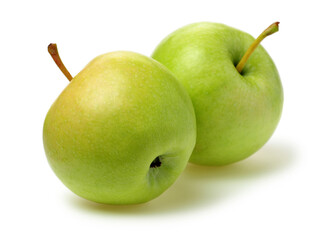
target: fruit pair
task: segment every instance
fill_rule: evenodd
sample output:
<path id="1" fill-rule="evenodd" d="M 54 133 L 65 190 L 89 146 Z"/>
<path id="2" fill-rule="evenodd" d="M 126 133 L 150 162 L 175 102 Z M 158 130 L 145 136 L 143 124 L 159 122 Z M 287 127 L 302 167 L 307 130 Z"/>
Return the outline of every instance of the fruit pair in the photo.
<path id="1" fill-rule="evenodd" d="M 194 163 L 208 165 L 224 165 L 244 159 L 256 151 L 270 138 L 280 118 L 283 99 L 282 87 L 275 65 L 265 50 L 257 44 L 266 36 L 278 31 L 278 23 L 274 23 L 255 40 L 248 34 L 221 24 L 211 23 L 197 23 L 185 27 L 176 31 L 164 39 L 154 52 L 152 57 L 160 62 L 133 52 L 115 52 L 102 55 L 91 61 L 71 82 L 54 103 L 46 116 L 43 133 L 44 147 L 49 163 L 56 174 L 68 188 L 80 196 L 96 202 L 115 204 L 131 204 L 149 201 L 164 192 L 177 178 L 186 166 L 188 160 Z M 71 76 L 62 63 L 57 52 L 56 45 L 52 44 L 48 48 L 55 61 L 70 81 Z"/>

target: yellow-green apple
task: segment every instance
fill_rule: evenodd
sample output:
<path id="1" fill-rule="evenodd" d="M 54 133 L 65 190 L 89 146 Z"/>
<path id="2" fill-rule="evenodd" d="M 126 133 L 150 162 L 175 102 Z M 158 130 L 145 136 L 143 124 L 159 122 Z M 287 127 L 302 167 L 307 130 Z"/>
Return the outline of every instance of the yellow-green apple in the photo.
<path id="1" fill-rule="evenodd" d="M 205 165 L 223 165 L 232 163 L 246 158 L 263 146 L 272 135 L 280 119 L 283 103 L 283 91 L 279 75 L 275 65 L 268 53 L 259 43 L 267 36 L 278 31 L 278 22 L 271 25 L 255 40 L 249 34 L 228 26 L 219 23 L 201 22 L 183 27 L 167 36 L 158 46 L 152 56 L 171 70 L 189 93 L 195 109 L 197 124 L 197 142 L 189 162 Z"/>
<path id="2" fill-rule="evenodd" d="M 153 59 L 136 53 L 121 51 L 109 53 L 96 57 L 73 79 L 62 63 L 55 44 L 51 44 L 48 49 L 54 60 L 70 81 L 68 85 L 52 105 L 45 119 L 43 131 L 43 139 L 45 152 L 50 165 L 57 176 L 68 188 L 81 197 L 97 202 L 111 204 L 133 204 L 146 202 L 158 196 L 171 186 L 186 166 L 195 144 L 196 138 L 196 126 L 193 105 L 187 93 L 169 70 Z"/>

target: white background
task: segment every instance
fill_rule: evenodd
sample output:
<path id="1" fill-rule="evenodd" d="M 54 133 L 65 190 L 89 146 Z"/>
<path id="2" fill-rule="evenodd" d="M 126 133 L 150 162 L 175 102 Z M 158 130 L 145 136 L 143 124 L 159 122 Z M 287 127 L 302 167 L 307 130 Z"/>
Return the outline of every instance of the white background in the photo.
<path id="1" fill-rule="evenodd" d="M 208 0 L 172 1 L 119 1 L 0 1 L 0 64 L 1 74 L 0 97 L 0 138 L 1 144 L 0 161 L 0 239 L 323 239 L 331 239 L 331 174 L 330 139 L 331 83 L 330 74 L 331 38 L 329 34 L 331 20 L 328 1 L 246 1 L 212 1 Z M 174 30 L 187 24 L 201 21 L 221 22 L 245 31 L 256 36 L 274 21 L 280 21 L 280 31 L 264 40 L 263 45 L 275 61 L 282 79 L 285 95 L 284 109 L 281 121 L 274 135 L 262 149 L 245 161 L 224 168 L 209 168 L 189 165 L 175 184 L 160 197 L 146 204 L 135 206 L 105 206 L 84 200 L 71 193 L 56 177 L 47 163 L 42 144 L 42 127 L 44 118 L 51 104 L 68 83 L 47 53 L 47 45 L 51 42 L 57 42 L 62 58 L 72 75 L 76 75 L 92 58 L 103 53 L 118 50 L 128 50 L 150 55 L 161 39 Z"/>

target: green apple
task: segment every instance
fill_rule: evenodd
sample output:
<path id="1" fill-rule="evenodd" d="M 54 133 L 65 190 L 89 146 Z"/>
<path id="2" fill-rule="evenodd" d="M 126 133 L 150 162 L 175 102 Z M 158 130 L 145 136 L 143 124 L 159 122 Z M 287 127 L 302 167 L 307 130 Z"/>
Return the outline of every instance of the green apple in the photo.
<path id="1" fill-rule="evenodd" d="M 195 144 L 196 138 L 196 124 L 194 111 L 192 103 L 187 93 L 169 70 L 155 60 L 133 52 L 118 51 L 98 56 L 87 65 L 68 85 L 52 105 L 45 119 L 43 131 L 43 139 L 45 152 L 50 165 L 57 176 L 68 188 L 81 197 L 100 203 L 115 204 L 133 204 L 146 202 L 158 196 L 171 186 L 186 166 Z M 49 50 L 55 61 L 68 78 L 72 78 L 60 60 L 55 44 L 50 44 Z"/>
<path id="2" fill-rule="evenodd" d="M 278 22 L 274 23 L 261 34 L 256 40 L 247 33 L 219 23 L 202 22 L 186 26 L 172 33 L 161 42 L 153 53 L 152 57 L 162 63 L 171 70 L 188 91 L 193 103 L 197 120 L 197 142 L 189 162 L 205 165 L 223 165 L 232 163 L 246 158 L 255 152 L 265 144 L 273 133 L 280 119 L 283 102 L 283 91 L 279 75 L 274 63 L 264 48 L 259 44 L 264 37 L 278 31 Z"/>

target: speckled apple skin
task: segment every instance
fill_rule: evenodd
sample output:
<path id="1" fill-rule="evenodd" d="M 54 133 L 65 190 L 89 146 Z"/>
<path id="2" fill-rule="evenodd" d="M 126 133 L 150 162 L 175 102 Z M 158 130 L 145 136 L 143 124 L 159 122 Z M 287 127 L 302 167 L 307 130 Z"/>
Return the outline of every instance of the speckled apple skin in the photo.
<path id="1" fill-rule="evenodd" d="M 247 62 L 241 74 L 234 68 L 254 40 L 249 34 L 225 25 L 217 23 L 202 22 L 186 26 L 172 33 L 161 42 L 153 53 L 152 57 L 160 62 L 170 69 L 187 90 L 193 102 L 197 120 L 197 142 L 190 160 L 193 163 L 205 165 L 224 165 L 236 162 L 246 158 L 254 153 L 266 143 L 275 130 L 281 116 L 283 101 L 283 90 L 279 75 L 275 65 L 271 58 L 263 47 L 259 45 Z"/>
<path id="2" fill-rule="evenodd" d="M 81 197 L 100 203 L 115 204 L 134 204 L 146 202 L 158 196 L 174 183 L 186 166 L 195 144 L 196 138 L 196 124 L 193 106 L 188 94 L 178 82 L 171 72 L 155 60 L 136 53 L 128 52 L 114 52 L 99 56 L 89 63 L 67 86 L 51 107 L 45 119 L 43 131 L 43 139 L 46 155 L 50 165 L 58 177 L 68 188 Z M 161 161 L 161 166 L 154 168 L 149 166 L 157 156 Z"/>

